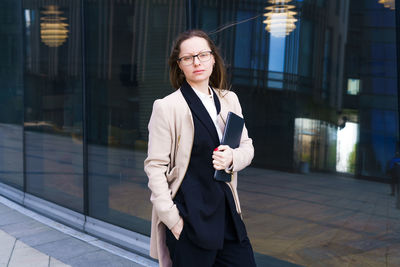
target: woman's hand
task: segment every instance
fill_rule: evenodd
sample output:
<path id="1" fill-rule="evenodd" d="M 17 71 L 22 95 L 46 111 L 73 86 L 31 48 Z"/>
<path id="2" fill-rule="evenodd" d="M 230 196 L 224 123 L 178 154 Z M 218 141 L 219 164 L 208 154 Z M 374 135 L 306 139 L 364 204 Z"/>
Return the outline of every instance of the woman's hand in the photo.
<path id="1" fill-rule="evenodd" d="M 171 228 L 171 231 L 177 240 L 179 240 L 181 232 L 182 232 L 184 223 L 182 218 L 181 217 L 177 224 L 175 224 L 173 228 Z"/>
<path id="2" fill-rule="evenodd" d="M 220 145 L 214 150 L 212 158 L 213 158 L 213 165 L 214 169 L 219 170 L 224 170 L 228 168 L 232 165 L 233 159 L 233 151 L 229 146 L 225 145 Z"/>

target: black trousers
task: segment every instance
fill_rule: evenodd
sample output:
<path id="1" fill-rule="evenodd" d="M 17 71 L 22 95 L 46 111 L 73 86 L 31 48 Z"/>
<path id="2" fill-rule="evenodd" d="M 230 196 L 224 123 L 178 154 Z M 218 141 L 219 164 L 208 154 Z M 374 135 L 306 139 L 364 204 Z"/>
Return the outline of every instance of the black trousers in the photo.
<path id="1" fill-rule="evenodd" d="M 219 250 L 209 250 L 198 246 L 191 241 L 185 231 L 185 224 L 178 241 L 174 236 L 170 230 L 166 227 L 166 244 L 169 250 L 171 259 L 173 263 L 173 267 L 223 267 L 252 267 L 256 266 L 252 247 L 246 233 L 244 240 L 243 238 L 240 242 L 236 235 L 236 231 L 233 226 L 234 225 L 232 216 L 227 204 L 226 215 L 226 222 L 224 231 L 225 233 L 223 248 Z M 243 228 L 245 232 L 245 226 L 239 215 L 235 212 L 233 216 L 237 216 L 235 220 L 241 224 L 237 227 Z"/>
<path id="2" fill-rule="evenodd" d="M 251 267 L 256 266 L 253 251 L 248 236 L 242 242 L 229 240 L 225 240 L 224 243 L 223 249 L 219 250 L 210 250 L 204 249 L 194 244 L 188 239 L 183 229 L 179 239 L 177 241 L 171 231 L 167 227 L 166 234 L 166 241 L 174 267 L 230 267 Z"/>
<path id="3" fill-rule="evenodd" d="M 231 191 L 224 182 L 222 186 L 225 192 L 225 221 L 224 228 L 220 229 L 224 234 L 223 247 L 220 249 L 207 249 L 197 244 L 190 239 L 190 234 L 186 232 L 186 225 L 185 218 L 181 215 L 184 220 L 184 225 L 178 241 L 174 236 L 170 230 L 166 227 L 166 244 L 169 250 L 170 256 L 174 267 L 249 267 L 254 267 L 256 266 L 252 247 L 250 243 L 244 223 L 237 212 Z M 196 227 L 196 222 L 191 222 L 191 227 Z"/>

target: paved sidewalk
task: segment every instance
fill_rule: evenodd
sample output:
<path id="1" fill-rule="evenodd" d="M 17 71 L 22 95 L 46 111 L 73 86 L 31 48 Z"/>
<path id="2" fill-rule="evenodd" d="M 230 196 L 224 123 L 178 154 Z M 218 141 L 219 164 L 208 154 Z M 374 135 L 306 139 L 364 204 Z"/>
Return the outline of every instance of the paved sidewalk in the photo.
<path id="1" fill-rule="evenodd" d="M 396 209 L 395 198 L 389 195 L 390 187 L 386 184 L 356 179 L 335 174 L 319 173 L 300 174 L 250 168 L 246 168 L 240 175 L 238 187 L 244 218 L 253 247 L 260 257 L 260 262 L 265 263 L 259 266 L 270 266 L 267 261 L 261 261 L 264 255 L 304 266 L 374 266 L 390 267 L 400 266 L 400 210 Z"/>
<path id="2" fill-rule="evenodd" d="M 47 266 L 55 267 L 80 266 L 84 267 L 97 266 L 127 266 L 131 267 L 150 266 L 158 266 L 158 264 L 150 260 L 130 252 L 126 251 L 90 236 L 60 224 L 24 208 L 0 196 L 0 267 L 26 267 L 30 266 L 35 267 Z M 35 218 L 44 218 L 43 220 L 52 222 L 56 229 L 38 221 L 32 218 L 32 213 Z M 30 216 L 24 215 L 24 211 Z M 58 226 L 60 230 L 56 230 Z"/>
<path id="3" fill-rule="evenodd" d="M 1 244 L 0 251 L 0 266 L 18 267 L 23 266 L 48 267 L 46 266 L 57 267 L 64 267 L 71 266 L 61 262 L 56 259 L 45 254 L 29 246 L 12 236 L 3 231 L 0 230 L 0 240 Z"/>
<path id="4" fill-rule="evenodd" d="M 271 266 L 375 266 L 389 267 L 400 266 L 400 210 L 395 208 L 395 198 L 389 195 L 389 185 L 375 182 L 371 182 L 333 174 L 311 173 L 306 175 L 253 168 L 248 168 L 240 173 L 239 192 L 245 222 L 256 256 L 258 267 Z M 0 196 L 0 261 L 0 266 L 30 266 L 28 265 L 18 265 L 14 262 L 32 255 L 31 266 L 41 266 L 32 259 L 40 259 L 45 266 L 158 266 L 147 259 L 131 260 L 135 257 L 120 249 L 120 253 L 116 255 L 96 245 L 100 241 L 95 238 L 76 231 L 76 237 L 72 237 L 62 230 L 58 231 L 30 217 L 24 215 L 9 205 L 3 205 Z M 136 198 L 147 199 L 148 190 L 144 187 Z"/>

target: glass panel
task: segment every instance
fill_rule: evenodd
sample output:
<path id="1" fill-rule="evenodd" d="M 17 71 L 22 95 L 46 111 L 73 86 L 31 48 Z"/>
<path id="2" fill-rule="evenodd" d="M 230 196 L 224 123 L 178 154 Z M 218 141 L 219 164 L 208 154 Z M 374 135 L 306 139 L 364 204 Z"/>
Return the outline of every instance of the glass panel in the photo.
<path id="1" fill-rule="evenodd" d="M 229 68 L 232 86 L 241 101 L 247 127 L 255 145 L 255 157 L 251 166 L 239 173 L 239 190 L 244 218 L 259 266 L 267 266 L 272 261 L 279 265 L 289 262 L 307 266 L 320 262 L 324 265 L 358 265 L 387 263 L 396 265 L 392 244 L 398 239 L 398 219 L 388 187 L 382 183 L 388 180 L 387 164 L 396 151 L 399 134 L 396 39 L 394 1 L 362 0 L 303 0 L 281 1 L 245 0 L 193 1 L 191 13 L 195 26 L 213 32 L 212 37 L 220 47 Z M 186 0 L 146 0 L 84 1 L 85 40 L 82 40 L 81 1 L 2 0 L 0 7 L 0 181 L 21 189 L 25 186 L 23 171 L 25 157 L 27 192 L 82 213 L 83 209 L 83 126 L 82 83 L 87 85 L 88 136 L 89 216 L 148 235 L 150 231 L 151 202 L 143 167 L 147 146 L 147 126 L 154 100 L 172 92 L 169 82 L 167 61 L 172 41 L 186 27 Z M 270 30 L 267 23 L 276 20 L 277 14 L 266 15 L 265 6 L 283 4 L 290 12 Z M 394 237 L 384 239 L 385 249 L 373 242 L 389 233 Z M 86 64 L 84 82 L 82 68 L 83 58 Z M 86 43 L 86 52 L 82 53 L 81 43 Z M 372 184 L 361 179 L 376 180 Z"/>
<path id="2" fill-rule="evenodd" d="M 358 95 L 360 91 L 360 80 L 358 79 L 354 79 L 350 78 L 348 79 L 347 88 L 347 94 L 352 95 Z"/>
<path id="3" fill-rule="evenodd" d="M 152 108 L 152 104 L 155 99 L 166 95 L 172 91 L 169 81 L 167 61 L 172 41 L 178 33 L 184 30 L 185 20 L 185 1 L 155 1 L 139 0 L 137 1 L 111 1 L 105 2 L 85 1 L 86 46 L 87 78 L 89 110 L 89 148 L 89 212 L 90 216 L 149 235 L 151 214 L 150 192 L 147 187 L 147 178 L 143 169 L 143 162 L 146 156 L 148 135 L 147 126 Z"/>
<path id="4" fill-rule="evenodd" d="M 15 30 L 22 28 L 21 7 L 20 1 L 7 0 L 1 2 L 0 15 L 0 79 L 1 83 L 0 88 L 0 181 L 16 187 L 22 190 L 23 184 L 23 129 L 22 125 L 23 119 L 23 57 L 20 51 L 22 50 L 23 38 L 21 31 Z"/>
<path id="5" fill-rule="evenodd" d="M 395 153 L 398 136 L 397 71 L 395 13 L 390 4 L 384 5 L 375 0 L 333 1 L 310 0 L 296 1 L 223 0 L 217 2 L 197 1 L 193 13 L 198 14 L 198 26 L 208 31 L 224 28 L 211 36 L 221 48 L 232 75 L 232 89 L 239 96 L 250 137 L 254 138 L 255 156 L 252 165 L 239 174 L 239 189 L 244 217 L 255 252 L 257 263 L 261 266 L 267 266 L 272 257 L 306 266 L 315 264 L 317 257 L 325 265 L 347 265 L 346 260 L 334 258 L 328 255 L 342 255 L 339 247 L 330 247 L 328 238 L 330 231 L 356 236 L 367 243 L 368 237 L 352 229 L 343 230 L 333 225 L 325 225 L 327 216 L 335 217 L 339 213 L 344 218 L 362 223 L 362 219 L 356 219 L 342 212 L 347 208 L 339 204 L 332 206 L 326 202 L 338 204 L 344 195 L 351 199 L 349 203 L 358 202 L 346 192 L 347 182 L 354 183 L 352 179 L 342 182 L 342 176 L 362 178 L 383 182 L 387 181 L 386 164 Z M 264 24 L 272 24 L 276 14 L 266 14 L 265 6 L 295 5 L 286 7 L 297 20 L 294 29 L 290 27 L 291 21 L 288 13 L 279 22 L 287 33 L 279 36 Z M 387 200 L 386 196 L 389 190 L 384 183 L 376 183 L 381 198 Z M 355 260 L 355 264 L 364 263 L 364 256 L 349 252 Z M 342 246 L 348 245 L 345 241 L 334 238 Z M 367 187 L 367 183 L 360 183 L 358 179 L 354 184 Z M 354 211 L 365 214 L 358 205 Z M 386 256 L 382 252 L 379 259 L 384 261 Z M 348 238 L 346 242 L 358 242 Z M 222 15 L 216 19 L 215 12 Z M 373 217 L 379 220 L 380 214 Z"/>
<path id="6" fill-rule="evenodd" d="M 83 156 L 82 133 L 82 100 L 81 37 L 80 6 L 79 1 L 66 2 L 62 1 L 52 1 L 52 5 L 33 0 L 23 2 L 25 44 L 24 48 L 25 60 L 25 71 L 24 75 L 25 87 L 25 120 L 24 125 L 26 141 L 26 165 L 27 191 L 40 197 L 83 213 Z"/>
<path id="7" fill-rule="evenodd" d="M 331 64 L 331 47 L 332 41 L 331 39 L 332 31 L 329 27 L 325 32 L 324 49 L 323 67 L 322 82 L 322 96 L 323 98 L 327 98 L 329 91 L 330 85 L 329 81 L 330 77 L 331 70 L 330 72 Z"/>
<path id="8" fill-rule="evenodd" d="M 356 157 L 356 173 L 362 177 L 377 177 L 381 180 L 387 176 L 386 171 L 387 162 L 392 158 L 396 151 L 396 143 L 399 137 L 398 133 L 397 70 L 395 19 L 395 13 L 392 8 L 393 1 L 381 1 L 389 4 L 384 5 L 376 1 L 350 1 L 348 44 L 347 54 L 352 55 L 352 60 L 348 59 L 347 78 L 357 77 L 361 88 L 358 95 L 359 99 L 359 142 Z M 351 95 L 345 95 L 345 102 L 356 101 Z M 351 64 L 353 60 L 360 64 Z"/>

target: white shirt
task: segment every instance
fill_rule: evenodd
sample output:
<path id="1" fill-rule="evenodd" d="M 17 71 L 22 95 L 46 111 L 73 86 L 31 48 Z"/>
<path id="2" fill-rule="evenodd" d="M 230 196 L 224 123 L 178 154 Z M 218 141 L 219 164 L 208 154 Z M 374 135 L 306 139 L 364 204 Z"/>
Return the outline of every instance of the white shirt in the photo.
<path id="1" fill-rule="evenodd" d="M 208 112 L 214 124 L 220 141 L 221 141 L 223 135 L 221 129 L 218 127 L 217 122 L 217 116 L 218 116 L 214 100 L 213 95 L 210 88 L 208 88 L 210 94 L 205 94 L 196 89 L 192 87 L 194 90 L 194 91 L 199 98 L 202 102 L 204 106 Z"/>
<path id="2" fill-rule="evenodd" d="M 221 129 L 218 127 L 217 122 L 217 116 L 218 116 L 214 100 L 213 95 L 210 88 L 208 88 L 208 90 L 209 94 L 205 94 L 196 89 L 192 87 L 194 91 L 201 101 L 208 112 L 215 126 L 220 142 L 221 140 L 223 135 Z M 233 164 L 224 170 L 229 173 L 231 172 L 233 168 Z"/>

